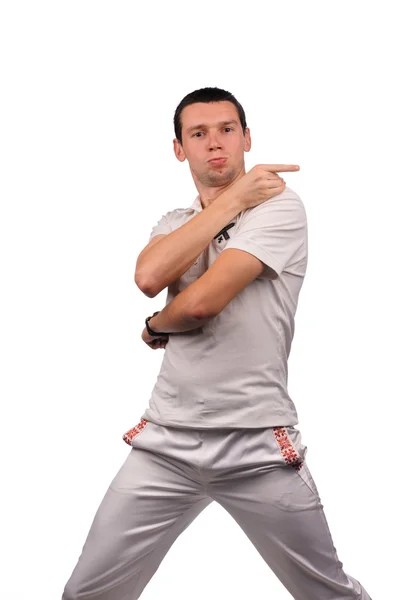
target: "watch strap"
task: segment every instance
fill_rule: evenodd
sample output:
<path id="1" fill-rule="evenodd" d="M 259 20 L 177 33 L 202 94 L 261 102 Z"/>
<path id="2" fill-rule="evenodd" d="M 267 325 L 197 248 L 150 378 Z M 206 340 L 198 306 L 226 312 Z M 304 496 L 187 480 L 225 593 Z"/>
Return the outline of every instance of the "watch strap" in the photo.
<path id="1" fill-rule="evenodd" d="M 161 332 L 156 332 L 152 330 L 149 324 L 150 319 L 157 315 L 161 311 L 157 311 L 152 315 L 146 318 L 145 321 L 146 327 L 148 334 L 154 337 L 163 337 L 171 335 L 169 333 Z"/>

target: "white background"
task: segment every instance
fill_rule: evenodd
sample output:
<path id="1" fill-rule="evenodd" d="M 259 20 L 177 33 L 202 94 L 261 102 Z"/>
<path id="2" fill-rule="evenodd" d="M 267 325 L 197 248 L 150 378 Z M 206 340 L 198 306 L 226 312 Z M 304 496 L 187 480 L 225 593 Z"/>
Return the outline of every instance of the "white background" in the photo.
<path id="1" fill-rule="evenodd" d="M 397 36 L 392 2 L 312 2 L 154 2 L 137 6 L 135 2 L 73 1 L 2 2 L 0 18 L 1 91 L 1 437 L 1 596 L 10 600 L 57 600 L 78 558 L 94 514 L 110 481 L 130 451 L 120 436 L 136 423 L 145 409 L 164 353 L 150 350 L 140 339 L 144 318 L 165 304 L 166 293 L 148 300 L 133 283 L 135 261 L 160 216 L 173 208 L 189 206 L 197 194 L 186 163 L 178 163 L 172 149 L 174 110 L 184 95 L 200 87 L 217 86 L 233 92 L 245 109 L 254 147 L 246 157 L 247 170 L 258 163 L 299 163 L 302 171 L 283 176 L 306 204 L 309 228 L 309 266 L 299 303 L 290 366 L 289 390 L 297 408 L 309 466 L 320 492 L 337 551 L 346 571 L 361 581 L 374 600 L 397 597 L 397 543 L 398 399 L 397 376 L 398 299 L 397 168 L 398 153 Z M 143 599 L 249 598 L 282 600 L 291 598 L 229 515 L 215 502 L 182 534 L 143 593 Z"/>

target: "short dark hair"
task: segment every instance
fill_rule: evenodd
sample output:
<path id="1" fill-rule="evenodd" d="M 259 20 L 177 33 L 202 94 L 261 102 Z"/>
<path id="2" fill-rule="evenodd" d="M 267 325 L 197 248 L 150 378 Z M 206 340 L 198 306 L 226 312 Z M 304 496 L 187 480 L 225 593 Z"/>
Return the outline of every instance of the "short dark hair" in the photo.
<path id="1" fill-rule="evenodd" d="M 213 102 L 228 101 L 232 103 L 236 106 L 242 128 L 244 134 L 247 127 L 245 113 L 243 108 L 231 92 L 215 87 L 206 87 L 194 91 L 185 96 L 181 101 L 177 107 L 174 116 L 174 126 L 175 136 L 180 143 L 182 143 L 182 129 L 181 114 L 183 109 L 187 106 L 199 102 L 208 103 Z"/>

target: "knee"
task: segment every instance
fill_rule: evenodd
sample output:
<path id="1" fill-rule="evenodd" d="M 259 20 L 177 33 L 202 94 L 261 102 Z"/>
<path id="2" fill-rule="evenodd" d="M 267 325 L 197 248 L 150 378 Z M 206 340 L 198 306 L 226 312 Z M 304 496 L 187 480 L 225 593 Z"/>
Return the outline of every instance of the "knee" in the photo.
<path id="1" fill-rule="evenodd" d="M 68 582 L 65 587 L 63 592 L 62 599 L 60 600 L 78 600 L 79 596 L 78 588 L 74 585 L 72 581 L 68 581 Z"/>

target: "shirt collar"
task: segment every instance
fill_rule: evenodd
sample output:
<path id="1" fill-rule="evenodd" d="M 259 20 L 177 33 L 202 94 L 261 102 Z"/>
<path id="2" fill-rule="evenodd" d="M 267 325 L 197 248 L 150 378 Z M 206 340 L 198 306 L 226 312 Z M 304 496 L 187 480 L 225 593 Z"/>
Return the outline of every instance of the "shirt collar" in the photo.
<path id="1" fill-rule="evenodd" d="M 189 212 L 191 211 L 200 212 L 203 210 L 201 202 L 200 197 L 198 194 L 197 196 L 192 204 L 189 208 L 181 209 L 177 209 L 179 213 L 180 212 Z"/>
<path id="2" fill-rule="evenodd" d="M 203 210 L 201 202 L 200 197 L 198 194 L 190 208 L 195 211 L 198 212 L 202 211 Z"/>

